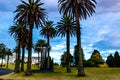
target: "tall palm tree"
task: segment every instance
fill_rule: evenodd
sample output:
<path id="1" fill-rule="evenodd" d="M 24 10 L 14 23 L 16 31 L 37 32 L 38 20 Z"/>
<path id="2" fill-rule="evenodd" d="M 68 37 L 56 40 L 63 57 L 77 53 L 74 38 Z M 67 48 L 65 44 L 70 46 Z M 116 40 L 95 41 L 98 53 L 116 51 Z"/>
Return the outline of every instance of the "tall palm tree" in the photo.
<path id="1" fill-rule="evenodd" d="M 40 51 L 41 53 L 41 62 L 42 60 L 42 49 L 45 42 L 46 41 L 41 39 L 37 41 L 35 45 L 35 51 L 37 51 L 38 52 L 38 69 L 40 65 L 39 66 L 40 62 L 39 61 L 40 61 L 39 57 L 40 59 L 39 54 Z"/>
<path id="2" fill-rule="evenodd" d="M 71 72 L 70 63 L 70 36 L 72 36 L 76 34 L 76 23 L 72 18 L 68 16 L 64 16 L 60 21 L 60 22 L 57 23 L 57 35 L 60 36 L 61 34 L 61 38 L 62 37 L 66 36 L 66 43 L 67 51 L 66 49 L 67 53 L 67 72 Z"/>
<path id="3" fill-rule="evenodd" d="M 10 30 L 9 28 L 9 32 L 12 36 L 13 34 L 13 36 L 16 40 L 19 45 L 18 46 L 19 49 L 17 50 L 20 51 L 20 48 L 22 48 L 22 58 L 21 71 L 24 71 L 24 53 L 25 55 L 24 51 L 25 53 L 25 48 L 28 42 L 28 36 L 29 38 L 28 34 L 28 30 L 23 22 L 18 22 L 20 23 L 16 23 L 15 26 L 11 26 Z M 18 54 L 18 58 L 20 61 L 20 53 L 19 51 Z"/>
<path id="4" fill-rule="evenodd" d="M 25 51 L 25 47 L 27 47 L 29 35 L 28 36 L 29 31 L 28 30 L 23 22 L 19 23 L 21 24 L 21 31 L 20 29 L 21 33 L 21 37 L 20 46 L 22 49 L 22 58 L 21 67 L 21 71 L 24 71 L 24 61 Z"/>
<path id="5" fill-rule="evenodd" d="M 9 58 L 10 55 L 12 55 L 12 53 L 11 49 L 6 48 L 5 52 L 7 56 L 7 63 L 6 68 L 8 68 Z"/>
<path id="6" fill-rule="evenodd" d="M 60 0 L 58 1 L 60 9 L 59 10 L 60 13 L 63 13 L 63 15 L 69 14 L 70 15 L 76 20 L 77 32 L 76 31 L 77 37 L 77 44 L 78 48 L 77 53 L 79 53 L 78 56 L 79 54 L 79 58 L 78 61 L 79 59 L 78 66 L 78 76 L 85 76 L 85 74 L 83 66 L 82 58 L 81 45 L 81 38 L 80 33 L 81 35 L 80 26 L 80 21 L 81 19 L 85 19 L 89 16 L 90 16 L 95 12 L 95 8 L 96 0 Z"/>
<path id="7" fill-rule="evenodd" d="M 10 27 L 9 30 L 9 34 L 15 38 L 17 44 L 18 50 L 17 54 L 16 58 L 17 56 L 15 66 L 15 71 L 18 72 L 20 71 L 20 57 L 21 53 L 20 50 L 21 52 L 20 47 L 20 43 L 22 38 L 21 35 L 22 37 L 21 30 L 23 29 L 20 29 L 24 27 L 19 23 L 15 23 L 15 25 Z"/>
<path id="8" fill-rule="evenodd" d="M 42 26 L 43 22 L 45 22 L 45 17 L 46 17 L 45 13 L 45 9 L 41 7 L 41 6 L 44 4 L 39 1 L 41 0 L 28 0 L 28 2 L 26 2 L 22 0 L 20 1 L 23 2 L 19 5 L 18 5 L 16 10 L 15 11 L 16 15 L 14 19 L 14 20 L 18 21 L 22 21 L 26 23 L 26 24 L 29 28 L 29 38 L 28 42 L 29 40 L 28 45 L 29 43 L 28 48 L 28 58 L 27 71 L 28 75 L 30 73 L 31 75 L 31 63 L 32 49 L 32 37 L 33 35 L 32 34 L 34 26 L 37 28 L 40 26 Z"/>
<path id="9" fill-rule="evenodd" d="M 52 38 L 56 36 L 56 31 L 54 27 L 53 28 L 54 24 L 53 21 L 46 21 L 46 22 L 43 28 L 41 29 L 40 34 L 45 37 L 47 38 L 48 48 L 48 69 L 49 67 L 49 59 L 50 55 L 49 57 L 50 49 L 50 38 Z"/>

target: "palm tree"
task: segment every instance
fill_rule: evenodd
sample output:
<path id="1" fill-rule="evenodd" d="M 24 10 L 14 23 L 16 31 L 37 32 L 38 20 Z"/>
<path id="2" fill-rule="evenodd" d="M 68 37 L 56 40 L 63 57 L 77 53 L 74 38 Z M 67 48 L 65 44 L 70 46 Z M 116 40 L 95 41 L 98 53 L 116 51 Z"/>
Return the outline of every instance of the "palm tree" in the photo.
<path id="1" fill-rule="evenodd" d="M 68 16 L 64 16 L 60 21 L 60 22 L 57 23 L 57 35 L 60 36 L 61 34 L 61 38 L 62 37 L 66 36 L 66 43 L 67 51 L 66 49 L 67 53 L 66 51 L 67 55 L 67 72 L 71 72 L 70 63 L 70 36 L 72 36 L 76 34 L 76 24 L 75 20 L 74 22 L 72 18 Z"/>
<path id="2" fill-rule="evenodd" d="M 15 71 L 16 69 L 16 65 L 17 67 L 16 62 L 17 58 L 18 60 L 18 49 L 19 51 L 18 46 L 17 44 L 14 49 L 13 47 L 12 53 L 15 53 L 16 55 L 16 57 L 14 58 L 16 58 L 14 62 L 15 62 Z"/>
<path id="3" fill-rule="evenodd" d="M 80 33 L 81 35 L 80 26 L 80 20 L 82 19 L 86 19 L 87 17 L 92 15 L 95 11 L 95 7 L 96 1 L 94 0 L 60 0 L 58 1 L 60 9 L 59 10 L 60 13 L 63 13 L 63 15 L 67 15 L 68 14 L 72 16 L 76 21 L 76 25 L 77 29 L 76 33 L 77 35 L 77 44 L 78 48 L 77 53 L 79 53 L 78 56 L 79 54 L 79 58 L 78 61 L 79 59 L 78 66 L 78 76 L 85 76 L 85 74 L 83 66 L 82 58 L 81 45 L 81 38 Z"/>
<path id="4" fill-rule="evenodd" d="M 48 48 L 48 67 L 46 68 L 49 68 L 49 61 L 50 55 L 49 57 L 50 47 L 50 38 L 52 38 L 56 36 L 56 31 L 54 27 L 52 26 L 54 26 L 53 21 L 46 21 L 45 26 L 41 29 L 40 34 L 45 37 L 47 38 Z"/>
<path id="5" fill-rule="evenodd" d="M 23 22 L 18 22 L 20 23 L 16 23 L 14 27 L 13 25 L 9 30 L 9 33 L 14 36 L 14 37 L 19 44 L 19 49 L 20 47 L 22 48 L 22 58 L 21 71 L 24 71 L 24 56 L 25 48 L 28 42 L 28 36 L 29 38 L 28 34 L 28 30 Z M 18 53 L 18 59 L 20 59 L 20 53 Z M 18 48 L 18 52 L 19 50 Z"/>
<path id="6" fill-rule="evenodd" d="M 45 18 L 46 16 L 44 11 L 46 10 L 41 7 L 41 6 L 44 4 L 39 1 L 41 0 L 28 0 L 28 2 L 26 2 L 22 0 L 21 0 L 22 4 L 18 5 L 16 10 L 15 11 L 16 15 L 14 19 L 15 20 L 18 22 L 19 21 L 23 21 L 25 24 L 26 22 L 26 24 L 29 28 L 29 38 L 28 42 L 29 40 L 28 45 L 28 58 L 27 71 L 28 75 L 30 73 L 31 75 L 31 63 L 32 49 L 32 37 L 33 35 L 32 34 L 34 26 L 34 23 L 37 29 L 40 25 L 41 27 L 44 21 L 45 23 Z"/>
<path id="7" fill-rule="evenodd" d="M 15 25 L 10 27 L 9 30 L 9 34 L 14 37 L 17 43 L 17 48 L 18 46 L 17 51 L 18 51 L 16 55 L 16 60 L 15 67 L 15 71 L 18 72 L 20 71 L 20 52 L 21 54 L 20 49 L 20 44 L 22 37 L 21 38 L 22 34 L 21 31 L 22 33 L 22 29 L 24 26 L 23 25 L 19 23 L 15 23 Z"/>
<path id="8" fill-rule="evenodd" d="M 21 30 L 21 36 L 22 34 L 20 43 L 22 50 L 22 58 L 21 67 L 21 71 L 24 71 L 24 61 L 25 51 L 25 47 L 27 47 L 29 35 L 28 36 L 29 31 L 28 30 L 23 22 L 20 23 L 21 25 L 22 26 L 20 32 Z"/>
<path id="9" fill-rule="evenodd" d="M 0 56 L 2 59 L 1 64 L 1 68 L 3 64 L 3 59 L 4 59 L 6 54 L 5 53 L 5 47 L 6 47 L 3 43 L 1 44 L 0 45 Z"/>
<path id="10" fill-rule="evenodd" d="M 37 51 L 38 53 L 38 69 L 40 65 L 39 63 L 41 62 L 39 62 L 40 60 L 39 61 L 40 56 L 39 58 L 39 53 L 40 51 L 41 53 L 41 60 L 42 62 L 42 50 L 44 43 L 45 45 L 45 40 L 41 40 L 43 39 L 39 40 L 38 40 L 35 45 L 35 51 Z"/>
<path id="11" fill-rule="evenodd" d="M 5 52 L 7 56 L 7 64 L 6 68 L 8 68 L 9 58 L 10 55 L 12 55 L 12 53 L 11 49 L 6 48 Z"/>

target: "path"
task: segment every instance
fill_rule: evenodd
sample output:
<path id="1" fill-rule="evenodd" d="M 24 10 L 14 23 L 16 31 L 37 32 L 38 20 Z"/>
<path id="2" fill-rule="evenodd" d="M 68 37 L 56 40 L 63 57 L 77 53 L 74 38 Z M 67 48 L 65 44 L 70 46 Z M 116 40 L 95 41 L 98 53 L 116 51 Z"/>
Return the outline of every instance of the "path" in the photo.
<path id="1" fill-rule="evenodd" d="M 8 74 L 13 72 L 13 70 L 5 68 L 0 68 L 0 76 L 3 75 Z"/>

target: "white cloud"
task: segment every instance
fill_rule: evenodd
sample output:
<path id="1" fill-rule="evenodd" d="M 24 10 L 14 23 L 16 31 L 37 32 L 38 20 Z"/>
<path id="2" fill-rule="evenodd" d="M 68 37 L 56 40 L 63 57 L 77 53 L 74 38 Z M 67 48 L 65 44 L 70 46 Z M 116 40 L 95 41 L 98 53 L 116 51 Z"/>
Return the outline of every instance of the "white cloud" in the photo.
<path id="1" fill-rule="evenodd" d="M 100 13 L 107 13 L 114 12 L 112 13 L 116 12 L 120 12 L 120 7 L 119 9 L 120 5 L 120 0 L 116 0 L 112 1 L 114 0 L 109 0 L 109 2 L 106 0 L 97 0 L 97 4 L 98 2 L 97 7 L 97 12 Z"/>
<path id="2" fill-rule="evenodd" d="M 61 50 L 65 48 L 66 46 L 65 42 L 62 42 L 58 44 L 56 42 L 56 45 L 52 46 L 52 50 L 56 50 L 54 51 L 58 50 Z"/>
<path id="3" fill-rule="evenodd" d="M 60 61 L 61 55 L 64 53 L 61 51 L 54 51 L 52 52 L 51 50 L 50 55 L 54 60 L 54 62 L 60 63 Z"/>

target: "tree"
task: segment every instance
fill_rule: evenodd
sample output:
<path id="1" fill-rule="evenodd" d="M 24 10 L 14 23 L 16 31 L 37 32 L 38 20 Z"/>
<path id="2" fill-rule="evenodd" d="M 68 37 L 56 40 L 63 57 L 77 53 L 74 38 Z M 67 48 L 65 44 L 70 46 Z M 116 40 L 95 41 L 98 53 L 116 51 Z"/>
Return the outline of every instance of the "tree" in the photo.
<path id="1" fill-rule="evenodd" d="M 95 7 L 96 1 L 94 0 L 60 0 L 58 1 L 60 9 L 59 10 L 60 13 L 63 13 L 63 15 L 67 15 L 68 14 L 72 16 L 73 18 L 74 20 L 75 18 L 77 29 L 76 33 L 77 37 L 77 44 L 79 48 L 78 49 L 77 53 L 80 53 L 78 54 L 79 58 L 79 61 L 78 64 L 79 62 L 78 67 L 78 76 L 85 76 L 85 74 L 83 66 L 82 58 L 81 45 L 81 38 L 80 33 L 81 35 L 80 26 L 80 20 L 82 19 L 86 19 L 87 17 L 92 15 L 95 11 L 95 9 L 94 11 Z"/>
<path id="2" fill-rule="evenodd" d="M 49 69 L 50 66 L 48 65 L 50 64 L 49 61 L 50 55 L 49 57 L 50 53 L 50 38 L 54 38 L 56 35 L 56 29 L 53 27 L 54 25 L 53 21 L 46 21 L 45 25 L 44 26 L 40 31 L 40 34 L 46 38 L 47 38 L 48 50 L 48 63 L 47 68 Z"/>
<path id="3" fill-rule="evenodd" d="M 1 68 L 3 65 L 3 58 L 4 60 L 6 53 L 5 55 L 5 50 L 6 46 L 2 43 L 1 45 L 0 43 L 0 58 L 2 58 L 1 64 Z"/>
<path id="4" fill-rule="evenodd" d="M 120 57 L 118 51 L 116 51 L 114 55 L 114 63 L 116 67 L 120 67 Z"/>
<path id="5" fill-rule="evenodd" d="M 18 5 L 16 10 L 14 11 L 16 14 L 14 18 L 14 20 L 17 22 L 22 21 L 27 24 L 25 25 L 29 27 L 29 38 L 28 42 L 29 40 L 28 45 L 28 59 L 27 70 L 26 74 L 29 74 L 27 75 L 31 74 L 31 63 L 32 49 L 32 37 L 33 35 L 32 34 L 34 26 L 37 28 L 40 26 L 43 26 L 41 25 L 45 22 L 46 12 L 45 14 L 45 9 L 41 7 L 41 6 L 44 4 L 39 1 L 41 0 L 28 0 L 28 2 L 26 2 L 22 0 L 20 1 L 23 2 L 19 5 Z"/>
<path id="6" fill-rule="evenodd" d="M 12 55 L 12 53 L 11 49 L 7 48 L 6 47 L 5 53 L 7 56 L 7 64 L 6 68 L 8 68 L 9 58 L 10 55 Z"/>
<path id="7" fill-rule="evenodd" d="M 62 67 L 66 67 L 67 65 L 67 61 L 68 63 L 67 58 L 67 52 L 64 52 L 62 56 L 61 57 L 61 63 Z M 70 53 L 70 64 L 73 63 L 73 57 Z"/>
<path id="8" fill-rule="evenodd" d="M 34 49 L 37 53 L 38 51 L 38 69 L 40 65 L 40 61 L 39 63 L 40 59 L 39 61 L 40 56 L 39 58 L 39 52 L 41 52 L 41 62 L 42 60 L 42 55 L 43 49 L 45 42 L 46 41 L 41 39 L 37 41 L 35 45 L 35 49 Z"/>
<path id="9" fill-rule="evenodd" d="M 74 20 L 70 17 L 69 16 L 65 16 L 60 20 L 61 21 L 57 23 L 57 28 L 56 26 L 57 30 L 57 35 L 60 36 L 61 34 L 61 38 L 62 37 L 66 36 L 66 45 L 67 49 L 66 47 L 67 55 L 67 71 L 68 73 L 71 72 L 70 63 L 70 36 L 75 36 L 76 32 L 76 24 Z"/>
<path id="10" fill-rule="evenodd" d="M 26 46 L 27 48 L 29 36 L 28 34 L 29 32 L 27 28 L 23 22 L 20 22 L 21 26 L 21 29 L 20 29 L 22 37 L 21 35 L 20 47 L 22 48 L 22 58 L 21 67 L 21 71 L 24 71 L 24 64 L 25 50 Z"/>
<path id="11" fill-rule="evenodd" d="M 78 66 L 78 61 L 79 63 L 78 58 L 79 58 L 78 55 L 77 51 L 78 47 L 77 44 L 74 48 L 74 62 L 75 66 Z M 83 59 L 81 60 L 85 61 L 84 57 L 84 53 L 82 48 L 81 52 L 82 50 L 82 57 Z M 83 63 L 84 63 L 84 62 L 83 61 Z"/>
<path id="12" fill-rule="evenodd" d="M 114 62 L 115 64 L 114 58 L 111 53 L 107 58 L 106 62 L 109 67 L 114 67 Z"/>
<path id="13" fill-rule="evenodd" d="M 98 50 L 94 50 L 92 54 L 90 59 L 89 60 L 91 61 L 92 65 L 96 67 L 100 65 L 98 64 L 103 64 L 104 63 L 101 55 L 100 56 L 100 52 Z"/>
<path id="14" fill-rule="evenodd" d="M 19 23 L 15 23 L 13 27 L 12 25 L 9 29 L 9 34 L 14 37 L 14 38 L 16 41 L 18 49 L 17 50 L 17 57 L 16 55 L 17 59 L 16 57 L 15 68 L 15 72 L 19 72 L 20 70 L 20 52 L 21 54 L 20 49 L 20 43 L 22 38 L 20 37 L 22 36 L 21 31 L 23 26 Z"/>

